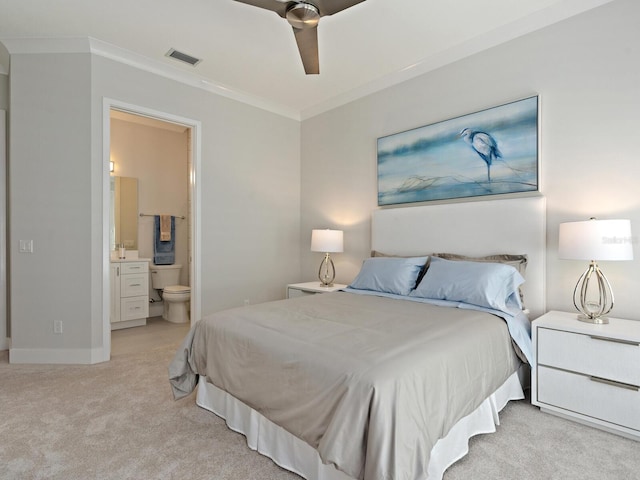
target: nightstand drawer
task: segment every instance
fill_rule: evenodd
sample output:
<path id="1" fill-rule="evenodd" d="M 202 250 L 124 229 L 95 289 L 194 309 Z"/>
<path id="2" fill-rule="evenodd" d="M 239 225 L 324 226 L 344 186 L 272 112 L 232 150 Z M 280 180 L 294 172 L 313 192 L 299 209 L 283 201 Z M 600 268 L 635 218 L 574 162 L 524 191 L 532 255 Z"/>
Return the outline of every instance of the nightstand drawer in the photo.
<path id="1" fill-rule="evenodd" d="M 287 285 L 286 292 L 286 298 L 293 298 L 306 296 L 321 293 L 329 293 L 338 291 L 344 289 L 348 285 L 340 284 L 333 284 L 329 286 L 322 285 L 317 280 L 312 282 L 298 283 Z"/>
<path id="2" fill-rule="evenodd" d="M 575 333 L 540 327 L 537 331 L 537 364 L 554 367 L 635 385 L 640 385 L 640 347 L 638 343 L 607 338 L 600 336 L 596 333 L 592 335 Z"/>
<path id="3" fill-rule="evenodd" d="M 313 292 L 292 288 L 288 288 L 287 291 L 287 298 L 293 298 L 311 295 L 315 295 L 315 292 Z"/>
<path id="4" fill-rule="evenodd" d="M 567 410 L 571 413 L 577 413 L 636 430 L 640 431 L 640 388 L 636 387 L 614 386 L 600 379 L 546 367 L 538 366 L 537 370 L 538 382 L 538 402 Z"/>

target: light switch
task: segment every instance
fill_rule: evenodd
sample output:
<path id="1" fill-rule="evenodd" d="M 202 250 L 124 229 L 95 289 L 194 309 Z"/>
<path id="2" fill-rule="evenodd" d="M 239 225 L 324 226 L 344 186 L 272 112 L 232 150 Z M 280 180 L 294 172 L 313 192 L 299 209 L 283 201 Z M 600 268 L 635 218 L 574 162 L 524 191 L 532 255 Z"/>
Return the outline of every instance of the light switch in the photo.
<path id="1" fill-rule="evenodd" d="M 33 253 L 33 240 L 19 240 L 19 252 L 22 253 Z"/>

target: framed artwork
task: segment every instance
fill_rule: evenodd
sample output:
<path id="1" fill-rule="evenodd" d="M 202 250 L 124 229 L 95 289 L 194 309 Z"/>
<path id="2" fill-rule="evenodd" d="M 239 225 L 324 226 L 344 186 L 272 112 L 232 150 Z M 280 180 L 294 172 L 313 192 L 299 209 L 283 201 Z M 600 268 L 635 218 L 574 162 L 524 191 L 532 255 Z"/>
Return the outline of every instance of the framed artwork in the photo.
<path id="1" fill-rule="evenodd" d="M 379 138 L 377 145 L 378 202 L 379 206 L 409 203 L 539 191 L 538 163 L 539 97 L 533 96 L 528 98 L 403 132 Z"/>

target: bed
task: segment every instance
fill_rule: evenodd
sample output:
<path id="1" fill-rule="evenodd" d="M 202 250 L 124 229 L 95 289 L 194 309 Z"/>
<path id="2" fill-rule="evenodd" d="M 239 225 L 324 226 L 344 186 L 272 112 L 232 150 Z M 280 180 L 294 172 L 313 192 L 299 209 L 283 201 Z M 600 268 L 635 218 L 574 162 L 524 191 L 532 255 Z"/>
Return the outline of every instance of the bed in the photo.
<path id="1" fill-rule="evenodd" d="M 345 291 L 272 302 L 219 312 L 197 323 L 189 332 L 170 367 L 170 379 L 176 399 L 197 388 L 196 404 L 225 418 L 229 427 L 246 435 L 248 445 L 285 468 L 311 480 L 441 479 L 446 468 L 466 453 L 468 440 L 472 435 L 494 431 L 499 412 L 509 400 L 524 398 L 522 386 L 532 355 L 526 332 L 529 322 L 524 311 L 535 317 L 544 310 L 544 287 L 538 284 L 544 277 L 544 200 L 540 197 L 374 211 L 372 222 L 372 248 L 376 252 Z M 521 272 L 506 263 L 433 254 L 444 251 L 476 257 L 492 254 L 510 254 L 509 261 L 526 253 L 527 281 L 522 284 Z"/>

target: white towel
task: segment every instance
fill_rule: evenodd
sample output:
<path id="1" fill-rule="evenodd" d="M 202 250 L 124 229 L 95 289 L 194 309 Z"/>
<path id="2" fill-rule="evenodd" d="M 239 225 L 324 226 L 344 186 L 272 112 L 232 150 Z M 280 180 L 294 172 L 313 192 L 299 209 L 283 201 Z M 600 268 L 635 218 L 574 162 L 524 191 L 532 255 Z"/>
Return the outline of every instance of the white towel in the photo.
<path id="1" fill-rule="evenodd" d="M 160 215 L 160 241 L 171 241 L 171 215 Z"/>

